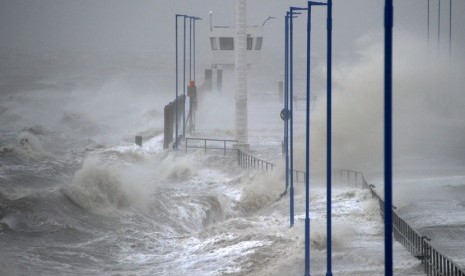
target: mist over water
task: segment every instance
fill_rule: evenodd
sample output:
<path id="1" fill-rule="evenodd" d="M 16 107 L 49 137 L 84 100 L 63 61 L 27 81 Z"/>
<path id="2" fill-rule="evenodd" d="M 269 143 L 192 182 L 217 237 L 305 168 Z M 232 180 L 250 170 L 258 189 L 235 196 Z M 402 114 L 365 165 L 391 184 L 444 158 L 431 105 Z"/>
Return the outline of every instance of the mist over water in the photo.
<path id="1" fill-rule="evenodd" d="M 438 57 L 434 51 L 427 51 L 424 40 L 407 33 L 398 35 L 394 47 L 393 119 L 394 147 L 394 165 L 396 174 L 430 171 L 438 171 L 446 169 L 462 169 L 465 164 L 462 147 L 464 134 L 464 113 L 465 101 L 462 95 L 465 84 L 461 74 L 464 70 L 464 57 L 459 53 L 453 53 L 451 60 L 444 54 Z M 381 174 L 383 163 L 383 57 L 383 45 L 375 40 L 373 36 L 367 36 L 359 40 L 359 50 L 354 63 L 334 64 L 333 97 L 333 164 L 334 168 L 347 168 L 369 173 Z M 324 171 L 326 163 L 326 95 L 319 95 L 311 116 L 311 141 L 312 165 L 315 172 Z M 296 164 L 303 168 L 306 156 L 299 155 Z M 303 149 L 304 136 L 297 143 L 297 149 Z M 304 126 L 298 125 L 299 129 Z"/>
<path id="2" fill-rule="evenodd" d="M 278 100 L 277 83 L 282 61 L 276 45 L 270 44 L 264 61 L 249 70 L 249 138 L 255 155 L 278 164 L 274 173 L 266 174 L 239 170 L 234 156 L 194 151 L 187 153 L 162 150 L 163 106 L 174 99 L 174 61 L 171 49 L 154 54 L 113 50 L 110 54 L 97 53 L 9 54 L 1 57 L 0 71 L 2 100 L 0 104 L 0 215 L 0 274 L 13 275 L 303 275 L 303 255 L 304 185 L 296 183 L 296 226 L 289 229 L 289 205 L 287 196 L 280 199 L 284 186 L 281 146 L 284 125 L 278 115 L 283 106 Z M 415 171 L 424 176 L 424 170 L 461 170 L 465 157 L 462 150 L 464 106 L 463 58 L 454 52 L 451 64 L 445 56 L 423 51 L 426 42 L 410 34 L 398 35 L 395 47 L 395 157 L 396 173 Z M 333 139 L 334 167 L 352 169 L 377 176 L 382 172 L 382 72 L 383 64 L 381 38 L 367 34 L 356 43 L 358 54 L 341 60 L 334 66 Z M 383 271 L 382 246 L 382 224 L 377 203 L 368 192 L 335 185 L 334 200 L 334 220 L 335 272 L 339 275 L 377 275 Z M 312 179 L 311 198 L 313 275 L 324 274 L 326 236 L 325 219 L 325 182 L 312 174 L 325 172 L 325 133 L 324 56 L 319 51 L 315 56 L 315 88 L 318 98 L 313 104 L 311 127 Z M 224 70 L 223 90 L 199 96 L 198 135 L 216 138 L 234 138 L 234 70 Z M 296 169 L 304 169 L 303 105 L 301 100 L 296 106 Z M 396 257 L 402 261 L 395 267 L 399 275 L 418 274 L 418 262 L 397 245 Z M 302 53 L 296 53 L 296 95 L 303 96 L 304 69 Z M 450 194 L 463 192 L 463 178 L 450 178 L 441 197 L 446 200 Z M 399 199 L 421 226 L 421 215 L 408 205 L 413 201 L 407 196 Z M 421 194 L 422 199 L 439 186 L 433 178 Z M 134 135 L 143 135 L 143 147 L 133 145 Z M 411 192 L 409 179 L 400 184 L 405 194 Z M 153 36 L 164 45 L 168 44 L 168 36 Z M 197 85 L 203 82 L 202 70 L 197 70 Z M 453 200 L 457 209 L 462 202 L 458 196 Z"/>

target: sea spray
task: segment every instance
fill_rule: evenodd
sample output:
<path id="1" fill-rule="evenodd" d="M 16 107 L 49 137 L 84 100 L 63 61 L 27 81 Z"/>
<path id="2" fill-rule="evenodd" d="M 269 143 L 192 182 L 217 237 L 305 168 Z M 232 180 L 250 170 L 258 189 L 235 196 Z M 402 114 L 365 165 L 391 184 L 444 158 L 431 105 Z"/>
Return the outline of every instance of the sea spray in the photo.
<path id="1" fill-rule="evenodd" d="M 243 193 L 240 200 L 240 206 L 245 214 L 251 214 L 265 207 L 279 199 L 284 190 L 284 176 L 282 170 L 276 170 L 271 173 L 259 173 L 253 174 L 243 180 Z"/>
<path id="2" fill-rule="evenodd" d="M 149 201 L 155 187 L 150 185 L 150 172 L 145 168 L 141 166 L 113 163 L 106 162 L 95 156 L 86 159 L 81 169 L 75 175 L 72 184 L 65 187 L 65 192 L 71 200 L 86 210 L 99 214 L 111 214 L 113 211 L 125 209 L 131 207 L 144 207 Z"/>

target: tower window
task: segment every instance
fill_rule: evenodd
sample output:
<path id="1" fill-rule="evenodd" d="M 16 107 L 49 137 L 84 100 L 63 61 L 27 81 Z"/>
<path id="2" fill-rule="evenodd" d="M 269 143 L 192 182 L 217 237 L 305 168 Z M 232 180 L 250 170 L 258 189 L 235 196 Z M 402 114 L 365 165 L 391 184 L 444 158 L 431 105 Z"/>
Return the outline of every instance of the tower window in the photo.
<path id="1" fill-rule="evenodd" d="M 253 38 L 249 36 L 247 38 L 247 50 L 252 50 L 253 40 Z"/>
<path id="2" fill-rule="evenodd" d="M 211 37 L 210 39 L 211 45 L 212 50 L 218 50 L 216 39 L 215 37 Z"/>
<path id="3" fill-rule="evenodd" d="M 220 46 L 220 50 L 234 50 L 234 39 L 231 37 L 221 37 L 219 38 Z"/>
<path id="4" fill-rule="evenodd" d="M 255 50 L 261 50 L 263 37 L 257 37 L 256 39 Z"/>

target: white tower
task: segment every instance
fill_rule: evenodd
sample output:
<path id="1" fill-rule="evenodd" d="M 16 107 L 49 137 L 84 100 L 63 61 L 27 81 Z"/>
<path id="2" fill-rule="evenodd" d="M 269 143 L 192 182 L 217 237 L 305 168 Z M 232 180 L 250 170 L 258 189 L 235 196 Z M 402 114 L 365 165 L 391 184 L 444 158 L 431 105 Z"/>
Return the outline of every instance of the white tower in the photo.
<path id="1" fill-rule="evenodd" d="M 246 0 L 236 0 L 236 24 L 235 54 L 235 71 L 236 101 L 235 126 L 236 134 L 236 138 L 238 142 L 238 146 L 244 148 L 248 148 L 248 133 L 247 98 L 247 60 L 246 56 L 247 50 L 247 35 L 246 12 Z"/>

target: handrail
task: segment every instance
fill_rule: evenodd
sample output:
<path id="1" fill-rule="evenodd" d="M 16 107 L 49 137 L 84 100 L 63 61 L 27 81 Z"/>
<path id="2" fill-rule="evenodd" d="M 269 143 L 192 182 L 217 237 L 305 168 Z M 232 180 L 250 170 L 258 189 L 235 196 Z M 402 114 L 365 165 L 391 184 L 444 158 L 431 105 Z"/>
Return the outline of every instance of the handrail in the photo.
<path id="1" fill-rule="evenodd" d="M 395 240 L 402 244 L 406 249 L 408 251 L 417 258 L 424 264 L 424 269 L 427 276 L 465 276 L 465 269 L 461 267 L 447 257 L 433 246 L 430 239 L 426 236 L 422 235 L 416 230 L 411 227 L 405 220 L 400 217 L 393 206 L 392 216 L 393 214 L 393 232 Z M 380 207 L 380 214 L 384 219 L 384 201 L 375 190 L 375 185 L 367 185 L 371 192 L 372 196 L 378 199 Z"/>
<path id="2" fill-rule="evenodd" d="M 276 166 L 274 163 L 255 157 L 250 154 L 238 149 L 238 164 L 241 168 L 248 169 L 257 169 L 267 171 L 273 171 Z M 305 182 L 306 175 L 304 171 L 297 170 L 293 170 L 293 172 L 295 176 L 295 181 L 298 182 Z M 300 174 L 302 177 L 298 178 Z"/>
<path id="3" fill-rule="evenodd" d="M 237 149 L 234 147 L 227 147 L 227 144 L 233 143 L 236 144 L 238 140 L 226 139 L 222 139 L 202 138 L 186 137 L 185 140 L 185 150 L 187 154 L 188 148 L 199 149 L 204 149 L 205 155 L 207 151 L 207 149 L 219 150 L 223 150 L 223 155 L 226 155 L 226 151 L 235 150 Z M 223 146 L 222 147 L 218 146 L 213 146 L 209 147 L 207 146 L 207 142 L 223 142 Z M 198 145 L 189 145 L 189 141 L 203 141 L 202 146 Z"/>
<path id="4" fill-rule="evenodd" d="M 341 169 L 340 172 L 340 177 L 342 183 L 345 179 L 347 184 L 349 186 L 351 186 L 351 184 L 354 184 L 356 188 L 361 181 L 361 183 L 362 188 L 369 188 L 369 186 L 365 178 L 363 173 L 358 171 L 345 169 Z"/>
<path id="5" fill-rule="evenodd" d="M 294 176 L 295 174 L 294 180 L 297 182 L 301 182 L 305 183 L 306 179 L 306 172 L 304 171 L 294 169 Z M 302 175 L 301 179 L 300 177 L 299 179 L 299 175 Z"/>
<path id="6" fill-rule="evenodd" d="M 241 168 L 250 169 L 258 169 L 268 171 L 269 167 L 272 172 L 275 166 L 274 164 L 268 161 L 263 160 L 253 156 L 239 149 L 237 149 L 238 157 L 238 164 Z"/>

